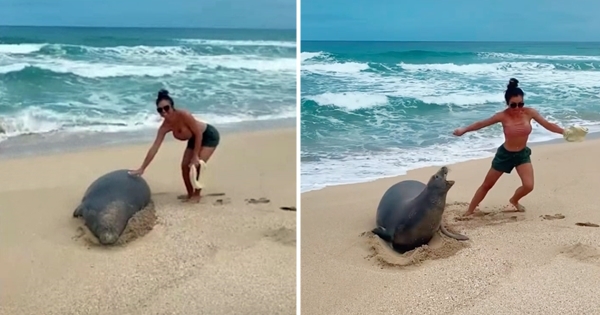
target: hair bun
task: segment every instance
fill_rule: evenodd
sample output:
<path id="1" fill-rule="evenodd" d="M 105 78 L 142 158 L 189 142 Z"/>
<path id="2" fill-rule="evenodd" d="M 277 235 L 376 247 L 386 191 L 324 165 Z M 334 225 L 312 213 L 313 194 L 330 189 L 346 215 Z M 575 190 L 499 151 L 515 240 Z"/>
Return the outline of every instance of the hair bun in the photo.
<path id="1" fill-rule="evenodd" d="M 159 97 L 169 96 L 169 91 L 165 89 L 161 89 L 160 91 L 159 89 L 158 96 Z"/>
<path id="2" fill-rule="evenodd" d="M 508 89 L 515 88 L 519 87 L 518 86 L 519 81 L 517 79 L 513 78 L 512 77 L 509 81 L 508 85 L 507 86 Z"/>

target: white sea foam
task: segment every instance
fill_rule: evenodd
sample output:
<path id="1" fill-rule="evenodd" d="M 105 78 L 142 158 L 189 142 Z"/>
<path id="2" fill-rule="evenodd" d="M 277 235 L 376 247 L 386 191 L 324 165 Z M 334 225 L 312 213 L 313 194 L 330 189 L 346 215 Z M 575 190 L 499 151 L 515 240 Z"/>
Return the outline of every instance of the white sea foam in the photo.
<path id="1" fill-rule="evenodd" d="M 286 47 L 296 47 L 296 41 L 278 41 L 256 40 L 221 40 L 199 39 L 177 39 L 180 41 L 186 43 L 200 45 L 230 46 L 263 46 Z"/>
<path id="2" fill-rule="evenodd" d="M 155 112 L 145 111 L 107 116 L 101 111 L 83 113 L 75 111 L 62 113 L 38 107 L 29 107 L 16 113 L 0 117 L 0 125 L 6 133 L 0 134 L 0 141 L 16 136 L 30 134 L 42 134 L 52 132 L 92 132 L 113 133 L 144 130 L 158 127 L 161 121 L 160 117 Z M 256 116 L 248 113 L 233 113 L 229 115 L 217 115 L 208 113 L 194 114 L 197 119 L 218 125 L 246 122 L 292 118 L 296 115 L 295 110 L 290 109 L 275 113 Z"/>
<path id="3" fill-rule="evenodd" d="M 294 58 L 285 56 L 288 47 L 295 47 L 295 42 L 277 41 L 248 41 L 208 40 L 199 39 L 180 41 L 183 46 L 129 46 L 98 47 L 61 44 L 0 44 L 0 75 L 6 84 L 0 83 L 0 125 L 5 131 L 0 137 L 0 141 L 20 135 L 59 132 L 93 132 L 110 133 L 142 130 L 157 127 L 160 119 L 150 104 L 155 91 L 145 90 L 152 86 L 169 88 L 181 107 L 199 114 L 201 119 L 218 125 L 267 120 L 293 118 L 296 113 L 292 93 L 286 94 L 294 86 L 296 63 Z M 57 90 L 51 93 L 57 97 L 48 98 L 47 85 L 32 92 L 32 97 L 18 98 L 15 94 L 27 80 L 40 78 L 30 75 L 18 78 L 15 73 L 39 69 L 61 74 L 73 74 L 77 78 L 68 78 L 63 82 L 60 77 L 42 73 Z M 209 55 L 199 46 L 248 46 L 241 52 L 217 55 Z M 67 95 L 59 89 L 71 90 Z M 79 89 L 73 94 L 73 85 Z"/>
<path id="4" fill-rule="evenodd" d="M 402 175 L 411 170 L 424 167 L 447 165 L 465 161 L 493 156 L 493 150 L 499 146 L 504 140 L 498 135 L 494 137 L 485 137 L 475 134 L 471 134 L 456 141 L 451 141 L 441 144 L 406 149 L 392 148 L 384 152 L 375 152 L 360 154 L 355 154 L 342 159 L 321 159 L 317 162 L 301 162 L 301 191 L 304 192 L 321 189 L 328 186 L 372 181 L 377 179 Z M 541 131 L 538 125 L 531 136 L 530 143 L 542 142 L 554 139 L 560 139 L 560 135 L 550 134 L 546 131 Z M 600 124 L 591 125 L 587 125 L 591 132 L 600 132 Z"/>
<path id="5" fill-rule="evenodd" d="M 323 111 L 337 116 L 314 116 L 321 124 L 329 123 L 335 129 L 314 131 L 310 149 L 304 149 L 301 171 L 303 192 L 326 186 L 360 182 L 402 174 L 412 169 L 434 165 L 441 165 L 490 156 L 503 140 L 501 130 L 497 126 L 456 138 L 451 135 L 453 128 L 481 119 L 505 107 L 503 94 L 508 78 L 517 77 L 525 90 L 528 104 L 536 108 L 549 120 L 564 125 L 578 124 L 586 126 L 593 132 L 600 132 L 600 117 L 598 106 L 600 99 L 600 67 L 596 67 L 599 56 L 557 56 L 480 53 L 481 63 L 462 64 L 456 63 L 437 63 L 421 64 L 398 61 L 395 65 L 378 65 L 371 63 L 352 61 L 341 62 L 325 52 L 302 52 L 302 74 L 309 83 L 303 86 L 303 99 L 313 101 L 322 106 L 335 106 L 337 110 Z M 560 138 L 560 135 L 550 133 L 534 123 L 530 142 L 540 142 Z M 350 119 L 346 121 L 336 115 L 345 112 Z M 374 66 L 387 69 L 386 73 L 380 72 Z M 365 117 L 356 116 L 365 113 Z"/>
<path id="6" fill-rule="evenodd" d="M 332 105 L 350 110 L 354 110 L 364 108 L 369 108 L 387 104 L 387 96 L 362 92 L 356 92 L 334 93 L 329 92 L 310 97 L 306 99 L 311 99 L 321 105 Z"/>
<path id="7" fill-rule="evenodd" d="M 39 51 L 45 44 L 0 44 L 0 54 L 27 54 Z"/>

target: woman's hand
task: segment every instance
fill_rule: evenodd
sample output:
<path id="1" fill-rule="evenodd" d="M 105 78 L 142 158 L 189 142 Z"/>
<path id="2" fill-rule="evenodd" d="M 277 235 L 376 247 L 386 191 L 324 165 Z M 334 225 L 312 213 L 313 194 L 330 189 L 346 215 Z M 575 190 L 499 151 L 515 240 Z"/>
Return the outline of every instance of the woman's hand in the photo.
<path id="1" fill-rule="evenodd" d="M 143 175 L 144 171 L 144 169 L 142 168 L 140 168 L 136 170 L 130 170 L 129 173 L 130 175 L 139 176 Z"/>
<path id="2" fill-rule="evenodd" d="M 200 164 L 200 160 L 198 156 L 195 155 L 191 158 L 189 166 L 191 167 L 196 166 L 198 166 Z"/>
<path id="3" fill-rule="evenodd" d="M 455 130 L 454 129 L 453 135 L 457 136 L 461 136 L 466 132 L 466 128 L 459 128 Z"/>

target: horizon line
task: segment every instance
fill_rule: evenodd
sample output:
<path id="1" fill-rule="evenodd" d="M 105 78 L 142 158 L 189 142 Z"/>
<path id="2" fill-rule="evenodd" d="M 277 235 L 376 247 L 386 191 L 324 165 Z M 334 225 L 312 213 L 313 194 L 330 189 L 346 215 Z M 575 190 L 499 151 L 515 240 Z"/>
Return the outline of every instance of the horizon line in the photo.
<path id="1" fill-rule="evenodd" d="M 366 40 L 362 39 L 350 40 L 322 39 L 301 39 L 300 42 L 382 42 L 423 43 L 458 43 L 456 42 L 465 43 L 600 43 L 600 41 L 575 41 L 553 40 L 486 40 Z"/>
<path id="2" fill-rule="evenodd" d="M 162 26 L 97 26 L 75 25 L 4 25 L 0 24 L 0 27 L 9 27 L 32 28 L 40 27 L 51 28 L 104 28 L 108 29 L 112 28 L 131 29 L 178 29 L 195 30 L 199 29 L 210 30 L 265 30 L 290 31 L 296 31 L 296 28 L 252 28 L 230 27 L 184 27 Z"/>

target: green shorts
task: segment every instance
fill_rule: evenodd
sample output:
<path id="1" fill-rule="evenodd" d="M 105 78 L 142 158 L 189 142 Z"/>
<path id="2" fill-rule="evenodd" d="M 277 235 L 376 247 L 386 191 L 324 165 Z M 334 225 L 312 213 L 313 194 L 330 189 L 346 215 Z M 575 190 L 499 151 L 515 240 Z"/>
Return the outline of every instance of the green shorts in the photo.
<path id="1" fill-rule="evenodd" d="M 496 154 L 492 161 L 492 168 L 498 171 L 506 173 L 510 173 L 516 167 L 523 164 L 531 163 L 531 150 L 529 147 L 525 147 L 523 150 L 516 152 L 507 151 L 503 144 L 497 150 Z"/>

